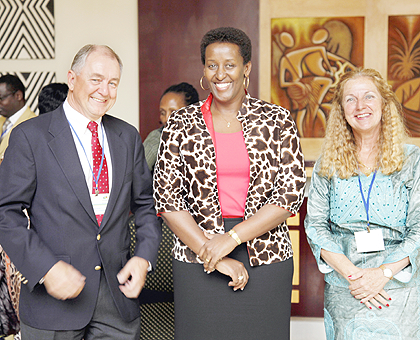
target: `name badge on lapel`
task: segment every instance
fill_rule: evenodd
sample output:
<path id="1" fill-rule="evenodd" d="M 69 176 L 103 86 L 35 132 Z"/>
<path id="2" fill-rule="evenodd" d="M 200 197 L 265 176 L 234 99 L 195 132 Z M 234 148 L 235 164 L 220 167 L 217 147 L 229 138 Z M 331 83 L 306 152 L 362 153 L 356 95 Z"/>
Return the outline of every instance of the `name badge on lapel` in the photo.
<path id="1" fill-rule="evenodd" d="M 102 215 L 104 214 L 108 203 L 109 197 L 109 193 L 105 193 L 107 194 L 91 194 L 91 198 L 93 207 L 95 214 L 96 215 Z"/>
<path id="2" fill-rule="evenodd" d="M 360 231 L 354 233 L 357 247 L 357 252 L 366 252 L 381 251 L 385 249 L 384 246 L 382 231 L 381 229 L 370 229 L 370 232 L 366 231 Z"/>

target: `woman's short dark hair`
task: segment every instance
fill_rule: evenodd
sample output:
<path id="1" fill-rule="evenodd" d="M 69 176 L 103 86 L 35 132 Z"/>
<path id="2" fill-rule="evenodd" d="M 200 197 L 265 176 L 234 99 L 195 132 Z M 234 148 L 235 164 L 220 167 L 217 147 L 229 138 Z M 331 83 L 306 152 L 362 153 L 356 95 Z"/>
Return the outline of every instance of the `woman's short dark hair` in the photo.
<path id="1" fill-rule="evenodd" d="M 165 90 L 161 97 L 162 98 L 165 94 L 170 93 L 178 93 L 184 95 L 184 98 L 186 106 L 195 103 L 199 101 L 199 97 L 197 92 L 195 88 L 191 85 L 189 83 L 183 82 L 178 84 L 170 86 L 170 87 Z"/>
<path id="2" fill-rule="evenodd" d="M 52 111 L 59 107 L 63 103 L 67 96 L 68 92 L 68 88 L 67 84 L 63 83 L 52 83 L 43 87 L 39 94 L 38 101 L 38 106 L 39 114 L 41 114 Z"/>
<path id="3" fill-rule="evenodd" d="M 251 42 L 248 36 L 241 30 L 236 28 L 230 27 L 221 27 L 208 31 L 204 36 L 201 41 L 200 47 L 201 51 L 201 59 L 203 66 L 205 63 L 205 54 L 207 46 L 214 43 L 232 43 L 238 46 L 245 65 L 251 60 L 252 47 Z"/>

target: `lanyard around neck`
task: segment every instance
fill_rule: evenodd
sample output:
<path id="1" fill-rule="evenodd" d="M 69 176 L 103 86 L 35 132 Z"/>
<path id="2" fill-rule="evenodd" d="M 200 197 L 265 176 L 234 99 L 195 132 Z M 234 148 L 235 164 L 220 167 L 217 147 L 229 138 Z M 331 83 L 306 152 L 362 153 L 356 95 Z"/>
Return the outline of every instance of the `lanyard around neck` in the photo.
<path id="1" fill-rule="evenodd" d="M 373 185 L 374 181 L 376 176 L 377 170 L 375 170 L 368 190 L 367 201 L 365 198 L 363 192 L 362 184 L 361 182 L 360 175 L 358 175 L 359 186 L 361 195 L 364 205 L 367 217 L 367 229 L 370 234 L 369 210 L 369 205 L 370 195 Z"/>
<path id="2" fill-rule="evenodd" d="M 103 165 L 104 159 L 104 136 L 103 125 L 101 121 L 102 137 L 102 152 L 101 161 L 98 173 L 98 175 L 96 178 L 94 173 L 93 168 L 89 160 L 89 158 L 83 145 L 77 133 L 69 120 L 68 122 L 70 126 L 77 138 L 83 150 L 92 173 L 95 184 L 95 194 L 98 195 L 99 193 L 98 186 L 99 180 Z"/>

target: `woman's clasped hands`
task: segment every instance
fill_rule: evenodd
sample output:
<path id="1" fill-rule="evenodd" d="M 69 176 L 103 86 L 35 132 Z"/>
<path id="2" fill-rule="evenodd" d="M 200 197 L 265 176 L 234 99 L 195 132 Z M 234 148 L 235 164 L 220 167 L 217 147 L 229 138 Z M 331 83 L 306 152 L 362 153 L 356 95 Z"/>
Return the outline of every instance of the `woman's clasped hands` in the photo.
<path id="1" fill-rule="evenodd" d="M 382 269 L 378 268 L 365 268 L 367 269 L 362 269 L 348 277 L 350 284 L 349 288 L 352 295 L 362 303 L 364 303 L 367 308 L 372 309 L 372 305 L 381 310 L 382 306 L 389 307 L 389 302 L 391 298 L 383 288 L 389 279 L 383 275 Z"/>
<path id="2" fill-rule="evenodd" d="M 227 257 L 235 248 L 237 245 L 236 241 L 227 234 L 210 234 L 204 231 L 204 234 L 208 240 L 201 248 L 198 255 L 203 262 L 204 270 L 208 274 L 216 270 L 225 275 L 231 277 L 232 281 L 230 281 L 228 285 L 232 287 L 234 291 L 239 289 L 243 290 L 248 282 L 249 278 L 248 272 L 242 262 L 236 260 L 232 258 Z"/>

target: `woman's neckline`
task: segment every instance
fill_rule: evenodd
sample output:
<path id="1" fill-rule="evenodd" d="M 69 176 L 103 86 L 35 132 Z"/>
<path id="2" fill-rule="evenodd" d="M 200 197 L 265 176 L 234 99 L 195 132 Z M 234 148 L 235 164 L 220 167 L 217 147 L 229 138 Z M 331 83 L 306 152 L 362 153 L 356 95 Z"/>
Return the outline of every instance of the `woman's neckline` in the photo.
<path id="1" fill-rule="evenodd" d="M 220 132 L 215 131 L 215 134 L 224 135 L 232 135 L 242 133 L 242 130 L 239 131 L 226 133 Z"/>

